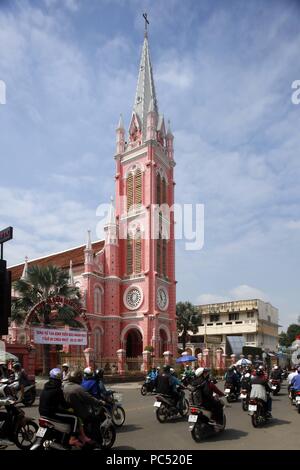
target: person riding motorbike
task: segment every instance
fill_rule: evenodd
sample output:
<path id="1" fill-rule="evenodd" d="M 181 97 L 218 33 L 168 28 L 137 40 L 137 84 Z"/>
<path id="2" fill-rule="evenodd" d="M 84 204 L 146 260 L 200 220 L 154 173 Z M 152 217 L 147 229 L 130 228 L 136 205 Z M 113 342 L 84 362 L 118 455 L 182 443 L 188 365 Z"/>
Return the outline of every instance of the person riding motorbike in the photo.
<path id="1" fill-rule="evenodd" d="M 271 390 L 269 386 L 268 381 L 265 375 L 263 368 L 259 367 L 256 371 L 256 375 L 251 377 L 251 386 L 250 399 L 255 398 L 260 399 L 264 402 L 267 415 L 270 419 L 272 417 L 271 413 L 272 409 L 272 399 L 270 394 Z"/>
<path id="2" fill-rule="evenodd" d="M 281 371 L 277 365 L 275 365 L 272 370 L 270 375 L 270 379 L 279 380 L 281 381 Z"/>
<path id="3" fill-rule="evenodd" d="M 287 379 L 288 383 L 288 391 L 289 391 L 291 387 L 291 383 L 293 379 L 297 374 L 297 367 L 293 367 L 291 372 L 289 374 Z"/>
<path id="4" fill-rule="evenodd" d="M 14 363 L 12 367 L 14 371 L 14 376 L 11 383 L 9 385 L 10 390 L 16 398 L 17 396 L 17 392 L 20 391 L 20 395 L 18 399 L 21 402 L 24 398 L 24 387 L 30 384 L 30 382 L 26 373 L 24 369 L 23 370 L 20 363 Z"/>
<path id="5" fill-rule="evenodd" d="M 112 391 L 111 390 L 107 390 L 104 383 L 104 370 L 105 369 L 101 368 L 95 371 L 94 377 L 97 383 L 98 387 L 98 397 L 101 399 L 105 401 L 112 395 Z"/>
<path id="6" fill-rule="evenodd" d="M 170 366 L 167 365 L 163 367 L 163 372 L 157 376 L 156 381 L 156 393 L 161 394 L 173 396 L 173 387 L 174 381 L 172 377 L 171 376 L 170 370 Z"/>
<path id="7" fill-rule="evenodd" d="M 216 423 L 222 425 L 223 423 L 223 404 L 218 400 L 214 398 L 213 393 L 223 398 L 224 394 L 221 390 L 219 390 L 210 378 L 209 374 L 211 369 L 201 367 L 196 369 L 195 374 L 195 378 L 191 385 L 191 393 L 190 400 L 195 406 L 200 405 L 204 406 L 207 410 L 211 410 L 213 419 L 211 421 L 211 425 Z"/>
<path id="8" fill-rule="evenodd" d="M 40 396 L 39 407 L 39 414 L 44 417 L 51 419 L 55 419 L 71 425 L 71 436 L 69 440 L 69 445 L 77 447 L 81 447 L 84 445 L 78 439 L 78 417 L 71 413 L 70 408 L 65 399 L 62 388 L 62 372 L 60 368 L 55 368 L 50 371 L 48 383 L 46 382 Z"/>
<path id="9" fill-rule="evenodd" d="M 68 378 L 70 373 L 70 369 L 69 364 L 65 363 L 62 366 L 62 381 L 65 382 Z"/>
<path id="10" fill-rule="evenodd" d="M 91 413 L 90 411 L 91 407 L 96 406 L 98 407 L 102 402 L 91 395 L 81 386 L 83 375 L 80 370 L 76 370 L 71 372 L 69 377 L 64 386 L 63 391 L 64 397 L 66 401 L 72 409 L 74 409 L 75 414 L 80 418 L 79 423 L 83 424 L 87 420 L 91 418 Z M 80 427 L 80 439 L 85 443 L 92 443 L 92 440 L 85 435 L 82 425 Z"/>
<path id="11" fill-rule="evenodd" d="M 83 379 L 81 385 L 84 389 L 94 397 L 99 398 L 101 394 L 100 393 L 99 381 L 97 379 L 94 373 L 90 367 L 88 367 L 84 369 L 83 374 L 84 372 Z"/>
<path id="12" fill-rule="evenodd" d="M 233 386 L 234 392 L 235 393 L 239 394 L 240 392 L 240 382 L 241 374 L 239 373 L 234 365 L 231 365 L 225 375 L 224 380 L 225 378 L 225 383 L 227 383 Z"/>
<path id="13" fill-rule="evenodd" d="M 243 372 L 240 379 L 241 389 L 250 390 L 251 386 L 251 367 L 247 366 L 248 367 L 244 368 Z"/>
<path id="14" fill-rule="evenodd" d="M 297 371 L 297 375 L 296 375 L 292 378 L 291 385 L 291 390 L 296 391 L 300 391 L 300 367 L 298 367 Z"/>
<path id="15" fill-rule="evenodd" d="M 182 391 L 182 386 L 181 382 L 177 377 L 174 369 L 170 368 L 171 379 L 172 383 L 172 395 L 175 400 L 176 406 L 179 410 L 180 411 L 184 410 L 183 409 L 183 402 L 185 395 L 183 389 Z"/>

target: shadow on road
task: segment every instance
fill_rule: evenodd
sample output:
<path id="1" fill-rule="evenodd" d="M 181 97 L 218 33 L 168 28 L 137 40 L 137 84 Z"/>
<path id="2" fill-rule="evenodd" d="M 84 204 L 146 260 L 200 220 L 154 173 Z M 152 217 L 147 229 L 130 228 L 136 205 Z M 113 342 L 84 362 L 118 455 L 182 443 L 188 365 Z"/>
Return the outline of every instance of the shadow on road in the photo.
<path id="1" fill-rule="evenodd" d="M 129 432 L 135 431 L 141 429 L 143 429 L 143 427 L 134 425 L 135 424 L 124 424 L 122 427 L 117 430 L 118 433 Z"/>
<path id="2" fill-rule="evenodd" d="M 273 420 L 268 421 L 267 426 L 267 427 L 272 426 L 287 424 L 289 424 L 292 422 L 290 421 L 284 420 L 276 418 L 271 419 Z"/>
<path id="3" fill-rule="evenodd" d="M 228 428 L 229 429 L 225 429 L 225 431 L 220 434 L 217 434 L 207 438 L 207 441 L 218 441 L 235 440 L 244 437 L 248 435 L 248 432 L 236 429 L 232 429 Z"/>

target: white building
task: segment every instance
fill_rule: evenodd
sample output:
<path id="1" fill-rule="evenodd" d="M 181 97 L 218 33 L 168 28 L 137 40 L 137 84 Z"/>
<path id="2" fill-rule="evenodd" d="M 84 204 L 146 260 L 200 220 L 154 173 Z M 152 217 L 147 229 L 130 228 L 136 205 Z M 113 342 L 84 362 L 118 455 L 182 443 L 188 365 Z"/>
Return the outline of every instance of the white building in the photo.
<path id="1" fill-rule="evenodd" d="M 190 334 L 190 341 L 186 344 L 192 353 L 197 353 L 201 349 L 206 346 L 210 347 L 211 343 L 216 344 L 216 339 L 219 338 L 219 345 L 227 354 L 233 352 L 239 354 L 243 346 L 249 346 L 262 348 L 267 352 L 276 352 L 278 347 L 278 309 L 267 303 L 261 300 L 256 299 L 254 300 L 246 300 L 200 305 L 198 307 L 202 320 L 196 335 Z"/>

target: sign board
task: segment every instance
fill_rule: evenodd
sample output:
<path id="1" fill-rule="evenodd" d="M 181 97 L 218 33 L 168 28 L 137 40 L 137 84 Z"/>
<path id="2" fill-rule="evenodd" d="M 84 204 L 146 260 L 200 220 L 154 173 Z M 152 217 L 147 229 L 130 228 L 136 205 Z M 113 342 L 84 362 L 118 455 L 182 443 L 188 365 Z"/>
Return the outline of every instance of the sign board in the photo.
<path id="1" fill-rule="evenodd" d="M 10 226 L 0 231 L 0 244 L 1 244 L 7 241 L 12 239 L 13 237 L 13 227 Z"/>
<path id="2" fill-rule="evenodd" d="M 34 328 L 34 342 L 37 344 L 48 344 L 71 345 L 87 345 L 87 332 L 84 330 L 76 330 L 54 329 L 38 328 Z"/>

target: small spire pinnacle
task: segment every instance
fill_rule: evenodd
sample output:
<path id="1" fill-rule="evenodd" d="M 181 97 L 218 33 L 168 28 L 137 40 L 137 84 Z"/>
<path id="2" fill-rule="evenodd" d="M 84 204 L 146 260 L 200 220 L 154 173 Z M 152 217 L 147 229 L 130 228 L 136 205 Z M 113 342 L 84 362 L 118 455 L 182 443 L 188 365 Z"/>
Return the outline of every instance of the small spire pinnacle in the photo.
<path id="1" fill-rule="evenodd" d="M 123 117 L 121 113 L 120 116 L 119 121 L 117 129 L 124 129 Z"/>
<path id="2" fill-rule="evenodd" d="M 167 131 L 167 135 L 171 135 L 172 136 L 173 135 L 171 129 L 170 118 L 168 121 Z"/>
<path id="3" fill-rule="evenodd" d="M 92 249 L 91 242 L 91 230 L 88 230 L 87 233 L 87 237 L 86 250 L 90 250 Z"/>
<path id="4" fill-rule="evenodd" d="M 25 261 L 23 270 L 22 274 L 21 279 L 26 281 L 28 277 L 28 258 L 29 257 L 25 256 Z"/>
<path id="5" fill-rule="evenodd" d="M 72 260 L 70 260 L 69 275 L 69 280 L 68 284 L 69 286 L 73 286 L 75 285 L 74 282 L 74 278 L 72 264 Z"/>
<path id="6" fill-rule="evenodd" d="M 108 216 L 107 225 L 114 225 L 116 223 L 115 212 L 114 204 L 114 200 L 113 196 L 111 196 L 110 201 L 111 201 Z"/>

